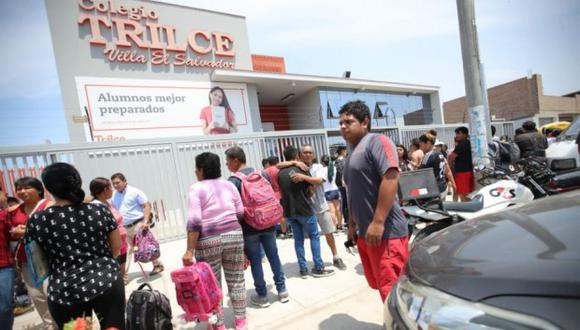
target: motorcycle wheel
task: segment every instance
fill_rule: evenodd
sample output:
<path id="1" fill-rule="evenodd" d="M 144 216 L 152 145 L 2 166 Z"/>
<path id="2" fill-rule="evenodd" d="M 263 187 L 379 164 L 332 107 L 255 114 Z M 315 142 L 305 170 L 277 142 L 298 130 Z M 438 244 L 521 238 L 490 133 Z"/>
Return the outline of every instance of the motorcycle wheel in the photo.
<path id="1" fill-rule="evenodd" d="M 451 224 L 447 222 L 437 222 L 432 224 L 431 224 L 424 228 L 418 231 L 413 240 L 411 244 L 411 248 L 413 246 L 427 237 L 434 233 L 450 226 Z"/>

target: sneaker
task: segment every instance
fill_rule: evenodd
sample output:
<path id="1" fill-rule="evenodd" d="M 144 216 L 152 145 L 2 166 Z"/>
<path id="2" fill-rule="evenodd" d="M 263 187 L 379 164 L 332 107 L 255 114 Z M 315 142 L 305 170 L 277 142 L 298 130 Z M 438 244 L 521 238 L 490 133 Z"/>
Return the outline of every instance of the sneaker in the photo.
<path id="1" fill-rule="evenodd" d="M 151 276 L 153 276 L 158 274 L 164 271 L 164 266 L 161 264 L 154 266 L 153 270 L 148 274 Z"/>
<path id="2" fill-rule="evenodd" d="M 312 271 L 313 277 L 318 278 L 331 276 L 336 274 L 335 273 L 334 270 L 324 269 L 317 270 L 316 269 Z"/>
<path id="3" fill-rule="evenodd" d="M 247 322 L 245 317 L 243 318 L 235 318 L 234 327 L 235 325 L 235 330 L 247 330 L 248 328 Z"/>
<path id="4" fill-rule="evenodd" d="M 289 300 L 289 294 L 287 290 L 285 290 L 278 293 L 278 297 L 279 301 L 283 303 L 287 303 Z"/>
<path id="5" fill-rule="evenodd" d="M 261 308 L 266 308 L 270 306 L 270 301 L 269 303 L 267 295 L 265 296 L 260 296 L 257 294 L 252 294 L 250 298 L 250 301 L 252 304 Z"/>
<path id="6" fill-rule="evenodd" d="M 301 278 L 303 279 L 307 279 L 311 274 L 308 270 L 301 270 L 300 273 Z"/>
<path id="7" fill-rule="evenodd" d="M 335 267 L 341 270 L 346 270 L 347 267 L 346 266 L 342 260 L 341 258 L 336 258 L 333 262 L 334 267 Z"/>

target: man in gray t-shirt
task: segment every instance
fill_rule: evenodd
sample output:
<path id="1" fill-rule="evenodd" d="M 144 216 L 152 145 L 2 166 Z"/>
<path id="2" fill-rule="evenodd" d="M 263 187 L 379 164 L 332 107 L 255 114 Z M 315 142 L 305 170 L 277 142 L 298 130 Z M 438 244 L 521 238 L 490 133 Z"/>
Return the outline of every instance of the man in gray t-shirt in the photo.
<path id="1" fill-rule="evenodd" d="M 408 255 L 408 235 L 407 222 L 400 208 L 397 193 L 399 174 L 397 150 L 392 141 L 385 135 L 370 133 L 370 110 L 363 101 L 356 101 L 345 104 L 340 111 L 340 132 L 351 148 L 344 166 L 343 178 L 347 188 L 350 215 L 349 224 L 349 240 L 357 243 L 366 279 L 371 288 L 379 290 L 382 300 L 385 301 L 391 288 L 401 272 Z"/>

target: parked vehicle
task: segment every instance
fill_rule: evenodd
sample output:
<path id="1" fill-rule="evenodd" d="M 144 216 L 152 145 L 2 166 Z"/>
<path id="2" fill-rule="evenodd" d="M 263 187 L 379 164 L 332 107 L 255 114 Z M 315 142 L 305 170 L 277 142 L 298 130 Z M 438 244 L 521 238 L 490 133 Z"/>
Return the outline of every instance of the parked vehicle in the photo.
<path id="1" fill-rule="evenodd" d="M 551 170 L 558 172 L 572 170 L 580 167 L 580 155 L 578 151 L 578 147 L 575 142 L 580 130 L 580 116 L 565 130 L 559 135 L 556 141 L 550 145 L 546 151 L 546 156 Z"/>
<path id="2" fill-rule="evenodd" d="M 499 211 L 508 207 L 528 203 L 534 199 L 534 194 L 529 188 L 500 171 L 495 171 L 485 176 L 479 181 L 490 181 L 489 183 L 469 196 L 471 200 L 467 202 L 451 202 L 441 201 L 438 195 L 428 194 L 428 190 L 423 190 L 424 195 L 411 197 L 409 193 L 403 195 L 404 204 L 402 210 L 409 223 L 411 233 L 415 233 L 412 240 L 413 243 L 422 239 L 435 232 L 459 222 L 486 214 Z M 415 171 L 401 174 L 400 182 L 403 191 L 413 190 L 417 185 L 418 178 L 427 183 L 420 183 L 419 186 L 427 187 L 431 185 L 436 185 L 433 172 Z M 492 181 L 499 177 L 500 181 Z"/>
<path id="3" fill-rule="evenodd" d="M 580 231 L 580 189 L 507 209 L 502 211 L 466 221 L 442 230 L 415 244 L 411 252 L 403 274 L 393 288 L 385 305 L 385 325 L 387 329 L 576 329 L 580 323 L 580 241 L 577 236 Z"/>

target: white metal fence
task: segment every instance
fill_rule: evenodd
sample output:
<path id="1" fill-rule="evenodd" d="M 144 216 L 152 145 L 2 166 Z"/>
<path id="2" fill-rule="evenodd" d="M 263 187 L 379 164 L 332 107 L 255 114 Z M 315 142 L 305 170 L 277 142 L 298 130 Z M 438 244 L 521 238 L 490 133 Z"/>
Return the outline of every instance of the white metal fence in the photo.
<path id="1" fill-rule="evenodd" d="M 218 154 L 221 158 L 222 176 L 227 178 L 230 174 L 225 165 L 225 149 L 235 145 L 241 146 L 246 151 L 247 163 L 250 167 L 261 168 L 262 159 L 271 156 L 282 157 L 283 150 L 287 145 L 300 146 L 306 144 L 312 145 L 318 157 L 329 153 L 329 145 L 345 143 L 337 130 L 301 130 L 303 131 L 274 132 L 221 136 L 115 142 L 88 143 L 72 145 L 51 145 L 0 149 L 0 186 L 10 195 L 14 196 L 14 181 L 20 177 L 27 176 L 39 177 L 43 169 L 49 164 L 59 161 L 74 164 L 82 175 L 84 191 L 88 193 L 89 182 L 96 177 L 110 177 L 113 173 L 120 172 L 126 176 L 129 184 L 142 189 L 148 196 L 159 221 L 154 230 L 159 238 L 165 240 L 184 236 L 187 208 L 187 197 L 188 187 L 196 181 L 194 173 L 194 159 L 196 155 L 208 151 Z M 452 148 L 455 128 L 466 124 L 395 127 L 383 127 L 372 130 L 388 135 L 394 142 L 409 146 L 411 140 L 418 137 L 430 129 L 436 129 L 438 138 Z M 494 123 L 498 129 L 497 135 L 513 135 L 513 123 L 505 122 L 500 124 Z"/>
<path id="2" fill-rule="evenodd" d="M 110 143 L 90 143 L 74 145 L 63 145 L 0 149 L 0 173 L 3 189 L 14 197 L 14 181 L 20 177 L 25 176 L 39 177 L 44 167 L 54 162 L 67 162 L 75 165 L 83 177 L 83 188 L 88 195 L 88 185 L 92 179 L 99 176 L 109 178 L 113 173 L 120 172 L 125 175 L 129 184 L 141 189 L 147 194 L 159 221 L 154 230 L 157 237 L 163 240 L 172 239 L 184 236 L 187 211 L 187 194 L 189 186 L 196 181 L 194 173 L 194 159 L 196 155 L 208 151 L 218 154 L 222 160 L 221 164 L 222 176 L 227 178 L 230 174 L 225 165 L 225 149 L 235 145 L 242 147 L 246 153 L 248 166 L 261 168 L 262 159 L 271 156 L 281 156 L 284 148 L 288 145 L 299 146 L 310 143 L 318 155 L 328 154 L 326 130 L 314 131 L 278 132 L 228 136 L 194 137 L 187 139 L 167 139 Z"/>

